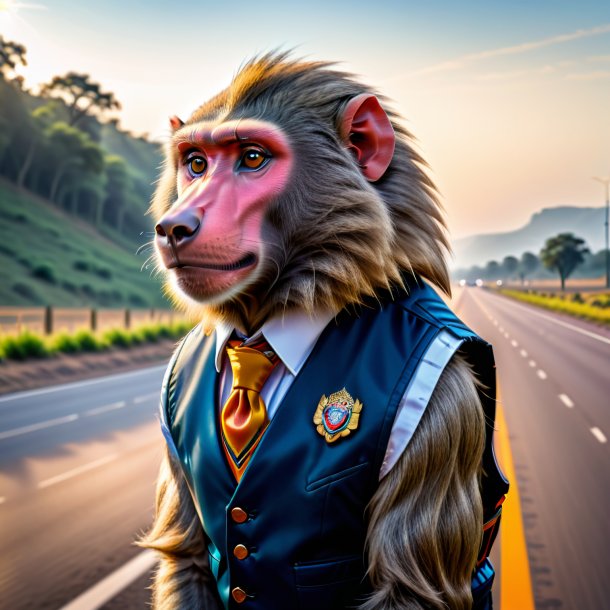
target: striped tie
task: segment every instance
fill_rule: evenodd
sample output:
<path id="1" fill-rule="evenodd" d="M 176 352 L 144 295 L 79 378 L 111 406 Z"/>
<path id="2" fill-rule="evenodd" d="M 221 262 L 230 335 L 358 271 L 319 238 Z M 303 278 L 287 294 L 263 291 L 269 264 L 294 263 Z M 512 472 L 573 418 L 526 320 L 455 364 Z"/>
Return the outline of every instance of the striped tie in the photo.
<path id="1" fill-rule="evenodd" d="M 238 483 L 239 482 L 251 456 L 259 442 L 268 424 L 268 420 L 266 406 L 260 394 L 261 389 L 280 360 L 265 341 L 248 346 L 241 346 L 239 341 L 230 341 L 227 350 L 232 370 L 233 380 L 231 392 L 221 411 L 221 425 L 223 444 L 228 463 Z"/>

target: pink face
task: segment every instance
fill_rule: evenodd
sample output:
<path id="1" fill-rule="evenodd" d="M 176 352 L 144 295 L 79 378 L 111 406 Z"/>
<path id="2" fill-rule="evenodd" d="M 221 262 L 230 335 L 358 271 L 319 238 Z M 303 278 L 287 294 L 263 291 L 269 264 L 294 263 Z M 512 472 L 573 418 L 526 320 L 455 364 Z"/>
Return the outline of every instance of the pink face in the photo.
<path id="1" fill-rule="evenodd" d="M 286 136 L 278 127 L 270 123 L 251 119 L 242 119 L 217 124 L 205 123 L 183 126 L 174 133 L 173 140 L 177 161 L 177 183 L 178 199 L 159 221 L 156 227 L 156 246 L 162 261 L 171 274 L 176 285 L 188 296 L 198 301 L 219 303 L 229 299 L 254 281 L 265 255 L 262 233 L 263 218 L 269 203 L 284 190 L 289 178 L 292 161 L 292 155 Z"/>

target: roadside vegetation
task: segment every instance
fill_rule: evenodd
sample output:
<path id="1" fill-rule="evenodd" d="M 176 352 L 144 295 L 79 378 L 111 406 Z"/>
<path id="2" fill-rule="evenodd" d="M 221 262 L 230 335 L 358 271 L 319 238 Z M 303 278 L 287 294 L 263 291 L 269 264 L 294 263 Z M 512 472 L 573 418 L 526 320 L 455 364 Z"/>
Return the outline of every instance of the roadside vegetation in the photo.
<path id="1" fill-rule="evenodd" d="M 63 332 L 48 336 L 38 335 L 27 330 L 15 336 L 8 336 L 0 338 L 0 358 L 21 361 L 33 358 L 45 358 L 60 354 L 74 354 L 90 352 L 98 352 L 113 349 L 128 349 L 140 345 L 153 343 L 167 339 L 179 339 L 189 331 L 192 325 L 184 321 L 179 321 L 171 324 L 159 324 L 143 326 L 133 330 L 112 329 L 102 333 L 95 333 L 85 330 L 70 334 Z"/>
<path id="2" fill-rule="evenodd" d="M 0 302 L 3 306 L 122 307 L 168 307 L 168 301 L 163 297 L 158 279 L 150 277 L 155 265 L 148 258 L 153 252 L 151 238 L 152 221 L 145 217 L 161 157 L 160 144 L 149 141 L 146 135 L 136 135 L 121 127 L 116 113 L 120 106 L 113 93 L 106 90 L 89 75 L 72 72 L 55 76 L 46 83 L 27 85 L 18 74 L 18 68 L 27 63 L 27 48 L 0 35 L 0 222 L 5 229 L 0 247 Z"/>
<path id="3" fill-rule="evenodd" d="M 532 290 L 528 291 L 505 289 L 499 289 L 498 292 L 506 296 L 528 303 L 554 311 L 567 314 L 610 326 L 610 293 L 583 293 L 561 294 L 541 292 Z"/>

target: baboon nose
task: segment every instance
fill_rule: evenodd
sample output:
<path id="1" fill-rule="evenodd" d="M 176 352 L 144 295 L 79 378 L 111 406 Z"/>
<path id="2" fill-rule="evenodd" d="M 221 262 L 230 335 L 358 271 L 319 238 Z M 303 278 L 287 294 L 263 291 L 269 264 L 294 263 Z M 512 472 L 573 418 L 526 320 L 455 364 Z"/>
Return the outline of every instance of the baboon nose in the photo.
<path id="1" fill-rule="evenodd" d="M 200 220 L 194 213 L 187 211 L 181 211 L 166 216 L 155 226 L 155 230 L 158 236 L 172 238 L 177 243 L 192 237 L 196 234 L 200 226 Z"/>

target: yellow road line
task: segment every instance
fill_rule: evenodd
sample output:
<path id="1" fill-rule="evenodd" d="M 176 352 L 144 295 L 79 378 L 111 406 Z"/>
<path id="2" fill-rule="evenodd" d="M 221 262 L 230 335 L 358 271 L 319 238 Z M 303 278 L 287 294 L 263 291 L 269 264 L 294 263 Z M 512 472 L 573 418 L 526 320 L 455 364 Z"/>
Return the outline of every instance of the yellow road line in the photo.
<path id="1" fill-rule="evenodd" d="M 498 399 L 496 417 L 496 428 L 498 456 L 502 470 L 510 481 L 510 488 L 503 506 L 500 533 L 501 540 L 500 601 L 500 610 L 535 610 L 533 596 L 531 578 L 522 518 L 520 497 L 510 444 L 506 422 L 500 400 L 500 393 L 498 387 Z"/>

